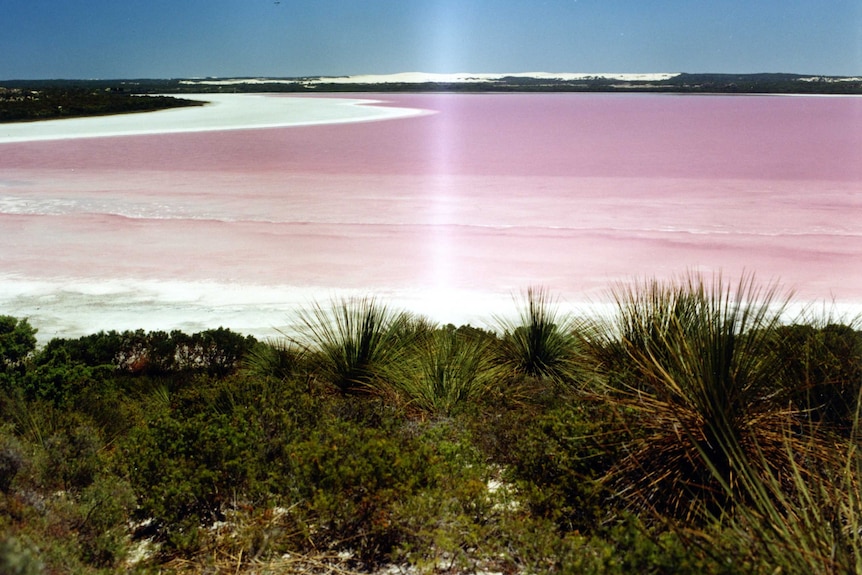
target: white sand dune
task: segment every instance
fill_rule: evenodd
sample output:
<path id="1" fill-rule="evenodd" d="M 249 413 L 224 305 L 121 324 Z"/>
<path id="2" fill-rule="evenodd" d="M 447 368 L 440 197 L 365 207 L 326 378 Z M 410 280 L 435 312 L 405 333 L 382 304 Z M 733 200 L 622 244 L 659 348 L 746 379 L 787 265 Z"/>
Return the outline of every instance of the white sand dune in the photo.
<path id="1" fill-rule="evenodd" d="M 372 74 L 347 76 L 292 79 L 258 78 L 212 78 L 196 80 L 185 80 L 180 83 L 191 85 L 218 85 L 222 86 L 272 84 L 299 84 L 310 86 L 321 84 L 387 84 L 398 83 L 407 84 L 434 83 L 471 83 L 500 81 L 505 78 L 517 78 L 543 80 L 570 81 L 596 80 L 600 79 L 637 82 L 650 82 L 667 80 L 679 75 L 678 73 L 559 73 L 537 72 L 501 73 L 447 73 L 405 72 L 390 74 Z"/>
<path id="2" fill-rule="evenodd" d="M 375 100 L 365 99 L 290 97 L 249 94 L 183 94 L 183 98 L 208 102 L 204 106 L 105 116 L 16 123 L 0 124 L 0 144 L 31 141 L 154 134 L 266 128 L 371 121 L 405 117 L 430 113 L 422 110 L 390 107 L 374 106 Z"/>
<path id="3" fill-rule="evenodd" d="M 504 78 L 517 78 L 547 80 L 572 81 L 603 79 L 625 81 L 661 81 L 677 76 L 677 73 L 658 73 L 642 74 L 620 73 L 557 73 L 539 72 L 517 73 L 460 73 L 446 74 L 414 72 L 383 75 L 362 75 L 343 77 L 324 77 L 312 82 L 321 84 L 332 83 L 381 84 L 394 83 L 426 83 L 430 82 L 445 83 L 460 83 L 491 82 L 500 80 Z"/>

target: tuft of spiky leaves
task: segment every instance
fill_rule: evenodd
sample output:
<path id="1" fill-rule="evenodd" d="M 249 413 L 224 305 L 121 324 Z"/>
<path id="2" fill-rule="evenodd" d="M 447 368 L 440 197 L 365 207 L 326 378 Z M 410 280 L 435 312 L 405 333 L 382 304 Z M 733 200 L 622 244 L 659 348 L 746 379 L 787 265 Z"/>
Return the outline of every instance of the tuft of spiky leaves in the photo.
<path id="1" fill-rule="evenodd" d="M 805 451 L 800 451 L 799 429 L 788 429 L 785 436 L 786 466 L 778 471 L 767 459 L 771 455 L 762 451 L 747 457 L 746 465 L 740 466 L 739 481 L 745 487 L 747 498 L 729 518 L 716 517 L 723 525 L 723 531 L 736 539 L 754 556 L 768 562 L 779 573 L 822 573 L 827 574 L 862 573 L 862 499 L 859 494 L 862 489 L 862 455 L 859 450 L 859 415 L 860 403 L 857 395 L 851 436 L 832 436 L 830 443 L 818 441 L 818 431 L 812 427 L 802 429 Z M 714 552 L 714 539 L 702 531 L 693 531 L 694 535 L 700 538 L 704 549 Z M 726 492 L 732 493 L 730 486 L 717 477 Z"/>
<path id="2" fill-rule="evenodd" d="M 752 276 L 743 276 L 734 289 L 717 276 L 709 280 L 694 272 L 675 282 L 649 281 L 613 291 L 617 307 L 616 323 L 598 327 L 588 339 L 601 370 L 607 368 L 605 397 L 625 413 L 633 439 L 626 447 L 626 454 L 605 479 L 636 507 L 684 520 L 703 519 L 711 514 L 724 512 L 750 496 L 742 477 L 746 473 L 773 473 L 780 477 L 789 477 L 787 430 L 795 414 L 786 404 L 780 380 L 776 382 L 780 358 L 770 352 L 770 339 L 788 302 L 774 286 L 759 289 Z M 812 453 L 801 441 L 790 437 L 793 453 Z"/>
<path id="3" fill-rule="evenodd" d="M 447 416 L 469 401 L 479 398 L 488 391 L 494 380 L 494 366 L 490 358 L 491 338 L 449 326 L 434 331 L 416 339 L 408 354 L 388 372 L 393 391 L 405 401 L 409 407 L 432 415 Z"/>
<path id="4" fill-rule="evenodd" d="M 499 344 L 498 363 L 512 375 L 525 376 L 558 384 L 571 384 L 579 378 L 578 339 L 575 334 L 575 323 L 573 319 L 560 313 L 556 302 L 545 288 L 530 287 L 518 302 L 518 316 L 516 320 L 496 318 L 502 334 Z"/>
<path id="5" fill-rule="evenodd" d="M 299 314 L 301 337 L 300 343 L 305 343 L 317 361 L 316 375 L 344 392 L 370 391 L 386 365 L 399 357 L 402 351 L 423 328 L 424 324 L 405 312 L 394 311 L 374 298 L 367 298 L 334 300 L 328 308 L 317 303 Z"/>
<path id="6" fill-rule="evenodd" d="M 249 373 L 259 377 L 270 377 L 283 381 L 294 376 L 300 371 L 305 359 L 306 350 L 289 340 L 273 340 L 271 341 L 257 343 L 243 360 L 243 366 Z"/>

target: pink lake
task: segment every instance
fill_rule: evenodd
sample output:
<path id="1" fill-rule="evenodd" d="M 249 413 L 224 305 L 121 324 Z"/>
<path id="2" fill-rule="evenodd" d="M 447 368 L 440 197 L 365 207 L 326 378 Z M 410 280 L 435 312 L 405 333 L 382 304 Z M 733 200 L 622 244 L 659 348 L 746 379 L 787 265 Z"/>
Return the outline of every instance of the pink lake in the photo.
<path id="1" fill-rule="evenodd" d="M 599 305 L 616 282 L 648 277 L 674 277 L 693 269 L 733 276 L 752 271 L 765 284 L 773 280 L 796 292 L 795 301 L 862 305 L 862 97 L 821 97 L 577 94 L 364 94 L 391 106 L 425 109 L 432 114 L 359 123 L 0 144 L 0 313 L 29 318 L 42 337 L 78 335 L 104 329 L 200 329 L 222 325 L 264 336 L 287 323 L 297 306 L 343 294 L 372 294 L 443 321 L 480 323 L 512 303 L 512 295 L 530 286 L 545 286 L 567 303 Z"/>

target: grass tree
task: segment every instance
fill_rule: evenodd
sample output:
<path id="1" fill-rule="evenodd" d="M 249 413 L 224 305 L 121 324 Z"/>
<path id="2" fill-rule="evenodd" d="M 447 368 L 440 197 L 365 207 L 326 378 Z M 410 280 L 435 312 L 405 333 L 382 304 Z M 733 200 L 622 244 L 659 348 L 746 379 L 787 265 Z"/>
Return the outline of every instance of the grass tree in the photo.
<path id="1" fill-rule="evenodd" d="M 300 343 L 306 345 L 316 361 L 316 373 L 318 377 L 334 385 L 343 392 L 366 391 L 370 390 L 386 365 L 397 359 L 416 334 L 424 329 L 424 324 L 405 312 L 395 311 L 373 298 L 334 300 L 328 308 L 316 303 L 309 309 L 300 313 Z"/>
<path id="2" fill-rule="evenodd" d="M 511 374 L 517 376 L 525 376 L 558 384 L 574 382 L 578 375 L 578 339 L 575 334 L 575 323 L 573 319 L 560 313 L 556 302 L 545 288 L 530 287 L 518 302 L 518 317 L 513 320 L 498 317 L 497 321 L 502 333 L 499 343 L 498 363 Z"/>
<path id="3" fill-rule="evenodd" d="M 740 481 L 744 483 L 749 496 L 745 505 L 740 507 L 727 524 L 728 531 L 750 548 L 753 553 L 767 559 L 778 573 L 862 573 L 862 482 L 862 455 L 859 451 L 858 414 L 851 438 L 840 437 L 828 444 L 809 439 L 812 443 L 806 452 L 800 454 L 790 431 L 787 435 L 787 466 L 778 472 L 768 465 L 760 465 L 759 469 L 767 472 L 756 472 L 754 465 L 742 471 Z M 812 459 L 817 462 L 816 467 L 811 464 Z"/>
<path id="4" fill-rule="evenodd" d="M 491 337 L 448 326 L 428 333 L 423 337 L 416 338 L 408 356 L 390 367 L 388 379 L 391 383 L 396 394 L 406 401 L 408 406 L 429 414 L 447 416 L 470 401 L 481 397 L 493 385 L 495 372 L 490 353 Z"/>
<path id="5" fill-rule="evenodd" d="M 620 460 L 606 480 L 634 505 L 677 518 L 689 519 L 723 511 L 747 497 L 745 475 L 767 473 L 789 478 L 788 448 L 792 453 L 812 453 L 811 448 L 787 433 L 794 414 L 784 401 L 782 382 L 777 380 L 779 357 L 769 352 L 770 340 L 789 301 L 774 287 L 758 288 L 752 276 L 744 276 L 734 288 L 718 277 L 706 278 L 696 273 L 675 282 L 650 281 L 614 290 L 617 321 L 597 326 L 588 340 L 601 371 L 607 369 L 605 396 L 622 409 L 631 425 L 627 455 Z"/>
<path id="6" fill-rule="evenodd" d="M 248 372 L 259 377 L 270 377 L 284 381 L 297 375 L 301 370 L 304 364 L 306 353 L 305 347 L 298 346 L 295 342 L 288 340 L 275 340 L 259 343 L 249 351 L 243 361 L 243 365 Z"/>

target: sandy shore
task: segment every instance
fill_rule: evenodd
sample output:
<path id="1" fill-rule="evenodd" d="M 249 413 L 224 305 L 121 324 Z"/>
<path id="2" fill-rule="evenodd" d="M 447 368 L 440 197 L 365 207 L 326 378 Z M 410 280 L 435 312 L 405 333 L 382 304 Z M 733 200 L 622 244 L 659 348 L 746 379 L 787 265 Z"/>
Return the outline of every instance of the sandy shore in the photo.
<path id="1" fill-rule="evenodd" d="M 77 337 L 105 330 L 179 330 L 192 333 L 221 326 L 262 339 L 278 339 L 297 330 L 299 312 L 319 303 L 325 307 L 332 301 L 355 298 L 374 297 L 387 306 L 421 315 L 437 322 L 492 327 L 496 316 L 514 317 L 518 310 L 513 294 L 490 294 L 475 290 L 453 289 L 349 289 L 326 286 L 283 286 L 252 285 L 212 281 L 179 281 L 127 279 L 98 280 L 75 278 L 36 279 L 0 275 L 0 308 L 14 311 L 15 317 L 26 317 L 33 326 L 38 328 L 37 339 L 43 344 L 55 337 Z M 564 302 L 562 308 L 568 311 L 582 311 L 587 307 Z"/>
<path id="2" fill-rule="evenodd" d="M 441 324 L 469 325 L 496 330 L 500 317 L 517 322 L 524 290 L 514 290 L 509 293 L 491 293 L 479 290 L 439 288 L 417 289 L 349 289 L 318 286 L 275 286 L 238 284 L 213 281 L 177 281 L 128 279 L 86 280 L 78 278 L 38 279 L 4 276 L 0 275 L 0 307 L 28 320 L 38 330 L 37 337 L 41 345 L 56 337 L 77 337 L 105 330 L 180 330 L 191 333 L 222 326 L 264 340 L 281 339 L 299 332 L 299 311 L 307 310 L 316 303 L 327 307 L 330 302 L 354 298 L 374 297 L 392 309 L 412 312 Z M 862 305 L 853 303 L 792 301 L 784 313 L 785 321 L 791 322 L 801 317 L 852 323 L 862 316 Z M 552 290 L 558 312 L 576 317 L 611 318 L 615 307 L 607 297 L 571 301 Z"/>
<path id="3" fill-rule="evenodd" d="M 430 113 L 423 110 L 403 108 L 374 106 L 375 101 L 366 99 L 292 97 L 242 94 L 183 94 L 183 98 L 208 102 L 202 107 L 179 108 L 141 113 L 17 123 L 0 124 L 0 144 L 7 143 L 83 138 L 268 128 L 373 121 L 408 117 Z"/>

